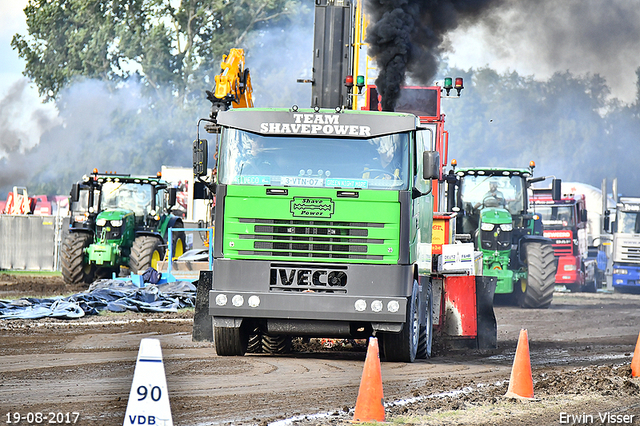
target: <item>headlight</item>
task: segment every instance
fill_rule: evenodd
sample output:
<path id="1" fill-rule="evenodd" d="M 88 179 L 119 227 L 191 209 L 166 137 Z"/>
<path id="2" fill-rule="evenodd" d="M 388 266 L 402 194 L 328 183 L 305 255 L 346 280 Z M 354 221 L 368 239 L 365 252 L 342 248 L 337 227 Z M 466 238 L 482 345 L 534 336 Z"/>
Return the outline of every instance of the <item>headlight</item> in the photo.
<path id="1" fill-rule="evenodd" d="M 105 226 L 107 221 L 104 219 L 99 219 L 96 221 L 96 225 L 101 227 Z"/>
<path id="2" fill-rule="evenodd" d="M 218 294 L 215 299 L 216 304 L 219 306 L 223 306 L 227 304 L 227 296 L 224 294 Z"/>
<path id="3" fill-rule="evenodd" d="M 501 230 L 506 232 L 511 231 L 512 231 L 513 227 L 512 223 L 508 223 L 506 224 L 501 224 L 500 226 Z"/>
<path id="4" fill-rule="evenodd" d="M 486 231 L 492 231 L 494 228 L 494 224 L 488 223 L 483 222 L 481 225 L 481 230 Z"/>
<path id="5" fill-rule="evenodd" d="M 149 216 L 155 216 L 156 214 L 156 210 L 152 210 L 154 209 L 150 210 L 149 214 L 151 215 Z"/>
<path id="6" fill-rule="evenodd" d="M 567 271 L 575 271 L 576 269 L 576 265 L 570 264 L 566 264 L 568 265 L 564 265 L 564 270 Z"/>
<path id="7" fill-rule="evenodd" d="M 122 220 L 113 220 L 110 222 L 113 227 L 118 227 L 122 226 Z"/>
<path id="8" fill-rule="evenodd" d="M 617 269 L 613 269 L 613 274 L 623 275 L 627 275 L 628 274 L 628 270 L 624 269 L 619 269 L 615 268 Z"/>

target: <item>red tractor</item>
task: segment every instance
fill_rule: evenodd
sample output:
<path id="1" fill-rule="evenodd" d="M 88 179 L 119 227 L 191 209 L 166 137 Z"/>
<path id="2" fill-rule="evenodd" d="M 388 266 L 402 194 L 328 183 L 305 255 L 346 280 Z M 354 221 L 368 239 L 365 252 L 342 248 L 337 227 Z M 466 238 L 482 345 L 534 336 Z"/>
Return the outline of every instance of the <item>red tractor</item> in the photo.
<path id="1" fill-rule="evenodd" d="M 587 258 L 587 213 L 584 194 L 563 194 L 560 200 L 553 201 L 550 189 L 533 188 L 533 196 L 530 201 L 534 213 L 541 217 L 544 229 L 543 235 L 553 241 L 554 254 L 558 261 L 555 281 L 557 285 L 563 285 L 572 292 L 582 291 L 587 292 L 596 292 L 595 269 L 595 261 Z"/>

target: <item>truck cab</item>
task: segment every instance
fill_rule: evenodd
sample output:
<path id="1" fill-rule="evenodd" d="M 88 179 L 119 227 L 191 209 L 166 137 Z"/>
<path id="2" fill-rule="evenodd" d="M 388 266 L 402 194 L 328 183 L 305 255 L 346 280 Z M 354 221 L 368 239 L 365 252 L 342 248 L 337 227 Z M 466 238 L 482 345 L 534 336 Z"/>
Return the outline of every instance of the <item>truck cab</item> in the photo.
<path id="1" fill-rule="evenodd" d="M 618 201 L 614 220 L 611 225 L 611 229 L 613 234 L 613 274 L 612 278 L 614 290 L 625 292 L 640 292 L 640 197 L 621 197 Z"/>
<path id="2" fill-rule="evenodd" d="M 542 221 L 544 230 L 543 235 L 551 239 L 553 243 L 554 254 L 558 261 L 558 266 L 555 281 L 557 285 L 563 285 L 570 291 L 585 291 L 592 292 L 596 290 L 595 271 L 595 260 L 588 260 L 587 233 L 587 212 L 584 194 L 564 194 L 558 201 L 552 198 L 551 189 L 533 188 L 530 202 L 534 212 L 540 216 Z"/>

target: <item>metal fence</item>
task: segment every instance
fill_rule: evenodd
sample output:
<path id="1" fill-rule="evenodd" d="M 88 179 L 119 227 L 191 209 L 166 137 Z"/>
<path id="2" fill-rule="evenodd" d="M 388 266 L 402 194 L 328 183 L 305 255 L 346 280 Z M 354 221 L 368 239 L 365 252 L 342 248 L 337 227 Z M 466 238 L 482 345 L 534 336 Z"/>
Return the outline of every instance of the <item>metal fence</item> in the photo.
<path id="1" fill-rule="evenodd" d="M 0 270 L 55 271 L 60 270 L 60 245 L 68 232 L 69 218 L 61 216 L 19 215 L 0 215 Z"/>

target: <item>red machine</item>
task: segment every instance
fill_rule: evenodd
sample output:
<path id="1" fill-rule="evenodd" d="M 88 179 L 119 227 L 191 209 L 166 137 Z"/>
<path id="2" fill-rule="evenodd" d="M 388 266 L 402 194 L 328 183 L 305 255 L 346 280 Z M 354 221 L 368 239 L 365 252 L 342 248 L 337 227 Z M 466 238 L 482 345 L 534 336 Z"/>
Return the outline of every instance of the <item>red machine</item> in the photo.
<path id="1" fill-rule="evenodd" d="M 446 176 L 443 171 L 448 162 L 449 134 L 444 128 L 445 116 L 441 111 L 441 101 L 443 96 L 448 97 L 451 90 L 455 90 L 458 97 L 463 87 L 463 78 L 445 78 L 443 86 L 411 86 L 403 87 L 394 112 L 406 112 L 418 116 L 421 124 L 428 130 L 431 138 L 430 148 L 440 153 L 440 179 L 433 181 L 433 223 L 431 253 L 442 260 L 432 265 L 431 282 L 433 295 L 432 324 L 443 345 L 452 348 L 466 348 L 489 349 L 497 347 L 497 327 L 493 307 L 493 300 L 496 282 L 494 277 L 475 276 L 476 264 L 473 249 L 455 243 L 455 212 L 444 212 L 446 208 L 445 192 Z M 380 110 L 381 99 L 375 86 L 367 85 L 364 93 L 366 101 L 363 110 Z"/>
<path id="2" fill-rule="evenodd" d="M 394 111 L 411 113 L 419 117 L 421 124 L 426 125 L 430 124 L 433 129 L 433 144 L 432 149 L 440 153 L 440 181 L 433 184 L 434 206 L 434 212 L 442 211 L 445 207 L 444 198 L 443 168 L 448 164 L 448 149 L 449 133 L 444 129 L 445 117 L 440 108 L 443 89 L 447 89 L 445 80 L 445 87 L 435 86 L 407 86 L 402 88 L 400 97 Z M 366 103 L 362 110 L 381 110 L 381 100 L 375 85 L 367 85 L 366 90 Z M 456 78 L 456 90 L 462 87 L 462 78 Z"/>
<path id="3" fill-rule="evenodd" d="M 550 189 L 544 189 L 534 188 L 530 202 L 535 213 L 541 216 L 544 228 L 543 235 L 553 240 L 553 247 L 558 263 L 555 281 L 557 285 L 563 285 L 571 291 L 595 291 L 595 261 L 587 259 L 588 250 L 587 245 L 587 213 L 584 194 L 563 194 L 561 200 L 553 201 Z"/>

